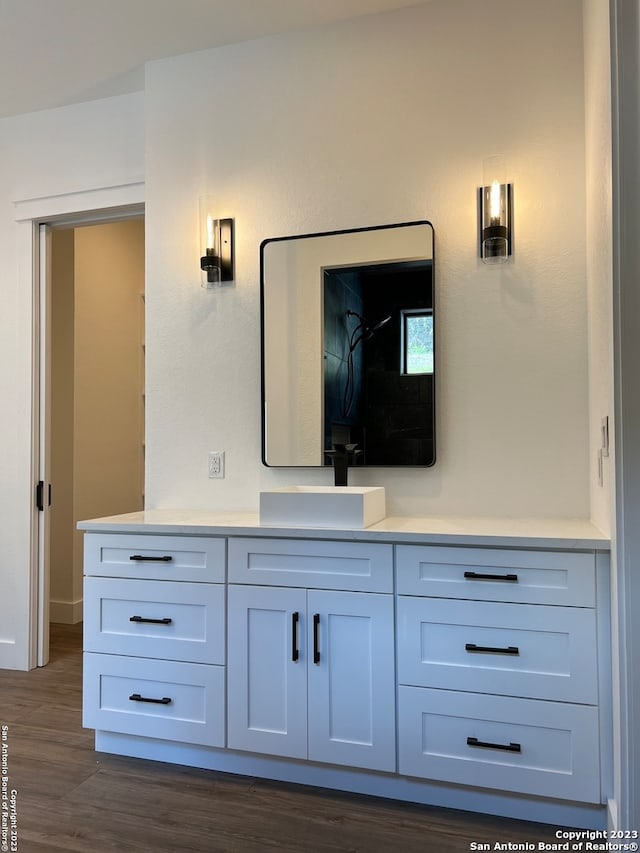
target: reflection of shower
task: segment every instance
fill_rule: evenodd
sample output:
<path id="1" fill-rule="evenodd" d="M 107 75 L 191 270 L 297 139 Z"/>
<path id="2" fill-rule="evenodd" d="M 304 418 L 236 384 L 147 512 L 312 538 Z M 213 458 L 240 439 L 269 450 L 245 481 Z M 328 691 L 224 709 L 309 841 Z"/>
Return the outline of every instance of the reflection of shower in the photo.
<path id="1" fill-rule="evenodd" d="M 362 332 L 360 339 L 356 340 L 353 349 L 362 340 L 367 340 L 372 337 L 374 332 L 375 332 L 391 320 L 391 315 L 388 315 L 374 325 L 370 325 L 363 316 L 349 309 L 346 313 L 346 317 L 353 316 L 358 317 L 359 323 L 351 334 L 351 341 L 358 332 Z"/>
<path id="2" fill-rule="evenodd" d="M 347 310 L 346 317 L 356 317 L 359 321 L 349 336 L 349 350 L 347 360 L 347 375 L 343 397 L 342 410 L 342 416 L 346 418 L 350 415 L 352 407 L 355 387 L 354 372 L 354 353 L 359 345 L 364 341 L 371 339 L 376 332 L 391 320 L 391 315 L 386 316 L 375 324 L 371 324 L 361 315 L 351 310 Z"/>

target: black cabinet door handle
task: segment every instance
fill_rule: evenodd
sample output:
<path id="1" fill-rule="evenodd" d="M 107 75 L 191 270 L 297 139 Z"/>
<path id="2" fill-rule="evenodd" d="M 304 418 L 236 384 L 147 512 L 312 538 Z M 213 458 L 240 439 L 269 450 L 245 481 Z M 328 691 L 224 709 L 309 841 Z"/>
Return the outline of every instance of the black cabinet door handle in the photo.
<path id="1" fill-rule="evenodd" d="M 319 637 L 320 614 L 314 614 L 313 619 L 313 640 L 314 642 L 313 659 L 314 664 L 320 664 Z"/>
<path id="2" fill-rule="evenodd" d="M 299 659 L 298 638 L 299 613 L 298 611 L 292 613 L 292 661 L 296 663 Z"/>
<path id="3" fill-rule="evenodd" d="M 508 744 L 504 744 L 481 741 L 474 737 L 467 737 L 467 745 L 473 747 L 494 749 L 512 752 L 521 753 L 521 744 L 512 742 Z"/>
<path id="4" fill-rule="evenodd" d="M 518 582 L 518 575 L 513 573 L 501 574 L 480 573 L 473 571 L 464 571 L 464 578 L 474 580 L 506 581 L 507 582 Z"/>
<path id="5" fill-rule="evenodd" d="M 136 615 L 130 617 L 130 622 L 149 624 L 157 624 L 168 625 L 172 624 L 172 619 L 168 617 L 158 619 L 152 618 L 148 618 Z"/>
<path id="6" fill-rule="evenodd" d="M 171 704 L 172 700 L 170 697 L 156 698 L 143 697 L 141 694 L 135 693 L 128 697 L 130 701 L 158 704 L 166 705 Z"/>
<path id="7" fill-rule="evenodd" d="M 148 556 L 136 554 L 130 556 L 128 560 L 133 561 L 158 562 L 171 562 L 173 559 L 173 557 L 169 555 L 159 556 Z"/>
<path id="8" fill-rule="evenodd" d="M 465 643 L 465 651 L 473 653 L 488 653 L 512 655 L 519 655 L 519 648 L 514 646 L 502 647 L 480 646 L 473 643 Z"/>

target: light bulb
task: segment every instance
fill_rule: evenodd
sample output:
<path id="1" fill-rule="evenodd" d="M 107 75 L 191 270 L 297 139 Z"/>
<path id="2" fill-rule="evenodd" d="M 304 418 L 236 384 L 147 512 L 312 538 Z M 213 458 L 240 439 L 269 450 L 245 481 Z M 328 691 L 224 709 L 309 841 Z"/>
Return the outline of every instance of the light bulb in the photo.
<path id="1" fill-rule="evenodd" d="M 490 196 L 490 219 L 492 225 L 499 225 L 501 217 L 501 189 L 499 181 L 495 180 L 491 183 Z"/>
<path id="2" fill-rule="evenodd" d="M 483 261 L 490 264 L 505 262 L 511 254 L 512 200 L 512 186 L 505 181 L 505 164 L 503 156 L 487 158 L 483 164 L 483 184 L 479 192 L 480 203 L 479 212 L 480 254 Z"/>

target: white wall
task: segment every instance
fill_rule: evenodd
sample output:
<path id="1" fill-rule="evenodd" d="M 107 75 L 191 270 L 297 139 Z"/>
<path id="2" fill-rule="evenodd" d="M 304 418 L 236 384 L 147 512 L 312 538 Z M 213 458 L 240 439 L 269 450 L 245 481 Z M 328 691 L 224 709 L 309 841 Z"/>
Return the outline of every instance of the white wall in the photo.
<path id="1" fill-rule="evenodd" d="M 144 222 L 136 219 L 75 228 L 52 229 L 52 379 L 51 480 L 55 494 L 51 509 L 50 618 L 51 622 L 74 623 L 82 620 L 83 578 L 83 535 L 75 526 L 80 519 L 142 509 L 143 501 L 144 464 L 143 357 L 144 329 Z"/>
<path id="2" fill-rule="evenodd" d="M 14 203 L 32 199 L 31 210 L 64 209 L 66 194 L 139 181 L 144 172 L 143 95 L 136 94 L 0 120 L 0 317 L 0 397 L 2 409 L 0 427 L 0 667 L 28 668 L 29 607 L 33 590 L 30 557 L 32 532 L 30 524 L 35 472 L 31 470 L 32 333 L 33 308 L 31 284 L 30 229 L 16 222 L 19 212 Z M 96 195 L 87 193 L 87 205 Z M 43 198 L 56 196 L 52 203 Z"/>
<path id="3" fill-rule="evenodd" d="M 588 337 L 591 497 L 591 519 L 605 532 L 613 538 L 611 569 L 611 588 L 613 711 L 613 789 L 609 807 L 612 826 L 626 826 L 633 824 L 623 812 L 627 785 L 622 782 L 622 767 L 627 750 L 622 747 L 623 737 L 621 723 L 625 715 L 621 686 L 621 665 L 617 637 L 619 632 L 620 586 L 617 549 L 615 541 L 615 438 L 613 368 L 613 298 L 612 148 L 610 16 L 609 0 L 583 0 L 585 79 L 586 205 L 586 251 L 589 316 Z M 602 417 L 609 417 L 609 456 L 602 458 L 602 480 L 598 474 L 598 458 L 602 443 Z"/>
<path id="4" fill-rule="evenodd" d="M 589 455 L 591 474 L 591 518 L 605 533 L 613 532 L 615 433 L 613 417 L 612 275 L 611 99 L 611 64 L 609 40 L 609 0 L 584 0 L 586 173 L 586 255 L 589 310 L 588 314 L 590 425 Z M 610 455 L 602 460 L 603 471 L 602 486 L 598 481 L 598 454 L 602 444 L 601 427 L 603 417 L 609 417 Z"/>
<path id="5" fill-rule="evenodd" d="M 358 472 L 359 481 L 385 484 L 391 512 L 412 514 L 589 516 L 589 462 L 588 409 L 582 24 L 580 0 L 437 0 L 420 6 L 303 33 L 270 38 L 148 64 L 144 93 L 0 120 L 0 397 L 5 415 L 0 421 L 0 666 L 25 667 L 28 630 L 30 515 L 34 477 L 31 468 L 32 293 L 24 227 L 17 225 L 13 201 L 53 196 L 62 207 L 66 194 L 147 179 L 147 506 L 256 508 L 260 487 L 293 482 L 330 482 L 329 472 L 264 469 L 260 462 L 259 243 L 267 237 L 429 218 L 435 225 L 438 328 L 438 460 L 434 469 Z M 515 259 L 501 268 L 484 267 L 476 256 L 476 195 L 484 157 L 505 153 L 515 188 Z M 218 194 L 221 214 L 236 217 L 237 285 L 212 292 L 199 287 L 197 200 L 205 192 Z M 226 450 L 227 479 L 207 479 L 207 450 Z M 497 59 L 486 58 L 489 44 L 497 45 Z"/>
<path id="6" fill-rule="evenodd" d="M 75 229 L 75 323 L 74 454 L 74 515 L 75 521 L 143 509 L 143 480 L 144 454 L 142 422 L 144 418 L 143 402 L 144 284 L 144 220 L 131 220 Z M 83 534 L 76 529 L 74 539 L 74 601 L 82 598 L 82 570 Z"/>
<path id="7" fill-rule="evenodd" d="M 391 513 L 587 517 L 590 512 L 588 410 L 582 25 L 580 0 L 434 0 L 429 4 L 307 32 L 265 39 L 148 64 L 146 77 L 148 370 L 147 375 L 147 506 L 160 507 L 256 508 L 260 487 L 295 481 L 329 483 L 329 472 L 264 469 L 260 464 L 259 243 L 267 237 L 429 218 L 435 225 L 438 346 L 438 460 L 434 469 L 357 472 L 357 481 L 385 484 Z M 476 256 L 476 188 L 481 179 L 483 157 L 504 153 L 515 188 L 515 258 L 499 268 L 483 266 Z M 236 217 L 237 285 L 213 293 L 199 288 L 196 200 L 205 192 L 219 196 L 219 215 Z M 227 479 L 208 480 L 206 462 L 209 449 L 226 450 Z"/>
<path id="8" fill-rule="evenodd" d="M 51 410 L 51 483 L 56 485 L 50 513 L 50 622 L 73 622 L 75 596 L 73 479 L 74 405 L 74 229 L 62 229 L 51 232 L 51 378 L 52 395 Z"/>

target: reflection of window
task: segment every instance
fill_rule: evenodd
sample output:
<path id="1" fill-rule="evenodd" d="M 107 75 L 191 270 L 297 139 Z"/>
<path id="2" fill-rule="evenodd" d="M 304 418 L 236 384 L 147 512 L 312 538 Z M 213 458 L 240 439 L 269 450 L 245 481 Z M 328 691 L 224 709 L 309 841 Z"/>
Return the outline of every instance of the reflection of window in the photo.
<path id="1" fill-rule="evenodd" d="M 429 309 L 401 310 L 402 324 L 402 373 L 410 375 L 433 373 L 434 365 L 433 338 L 433 311 Z"/>

